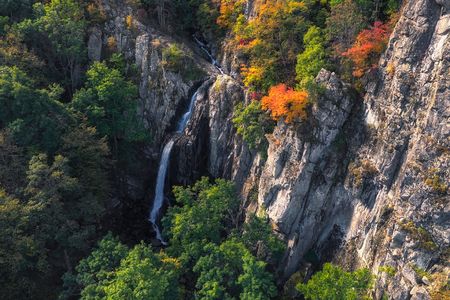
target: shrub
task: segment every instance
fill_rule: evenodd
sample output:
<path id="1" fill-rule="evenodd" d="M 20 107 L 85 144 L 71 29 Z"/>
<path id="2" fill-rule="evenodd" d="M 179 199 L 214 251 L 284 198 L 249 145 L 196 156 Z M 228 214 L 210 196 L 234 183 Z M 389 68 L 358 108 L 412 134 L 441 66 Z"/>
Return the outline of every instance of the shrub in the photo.
<path id="1" fill-rule="evenodd" d="M 162 65 L 170 71 L 181 74 L 184 79 L 191 80 L 195 80 L 199 78 L 204 74 L 202 70 L 198 68 L 193 59 L 185 53 L 185 51 L 175 44 L 172 44 L 168 47 L 163 49 L 162 54 Z"/>
<path id="2" fill-rule="evenodd" d="M 446 194 L 448 187 L 446 181 L 441 178 L 439 174 L 438 169 L 435 168 L 428 171 L 429 174 L 425 180 L 425 184 L 431 188 L 435 193 L 442 194 Z"/>
<path id="3" fill-rule="evenodd" d="M 399 224 L 401 229 L 407 232 L 411 237 L 419 242 L 419 246 L 424 249 L 429 251 L 433 251 L 438 249 L 438 247 L 433 240 L 431 235 L 425 228 L 416 226 L 413 221 L 409 221 L 407 222 L 403 222 Z"/>
<path id="4" fill-rule="evenodd" d="M 375 177 L 378 173 L 379 172 L 375 165 L 369 160 L 367 159 L 363 159 L 363 160 L 350 164 L 349 169 L 352 175 L 353 175 L 354 181 L 356 187 L 361 187 L 362 184 L 367 180 L 369 180 Z"/>
<path id="5" fill-rule="evenodd" d="M 353 74 L 356 77 L 362 77 L 367 70 L 376 67 L 379 57 L 384 50 L 387 44 L 390 33 L 390 31 L 387 25 L 377 21 L 370 29 L 366 29 L 359 33 L 353 46 L 345 52 L 342 55 L 351 59 L 354 65 Z"/>
<path id="6" fill-rule="evenodd" d="M 298 82 L 298 89 L 305 89 L 309 87 L 313 82 L 315 77 L 321 69 L 326 66 L 326 53 L 324 45 L 325 41 L 321 29 L 315 26 L 311 26 L 308 30 L 303 39 L 305 50 L 297 56 L 296 74 L 296 78 Z"/>
<path id="7" fill-rule="evenodd" d="M 372 285 L 373 277 L 368 269 L 360 269 L 354 272 L 346 272 L 339 267 L 328 263 L 326 263 L 321 271 L 314 274 L 310 280 L 305 284 L 298 284 L 297 289 L 303 294 L 306 299 L 317 300 L 324 300 L 347 299 L 345 300 L 359 299 L 363 298 Z"/>
<path id="8" fill-rule="evenodd" d="M 171 44 L 170 46 L 164 49 L 163 49 L 162 53 L 163 61 L 163 65 L 172 71 L 178 71 L 182 69 L 184 60 L 185 58 L 185 54 L 183 50 L 179 48 L 176 44 Z"/>
<path id="9" fill-rule="evenodd" d="M 278 120 L 283 117 L 287 123 L 289 123 L 299 118 L 304 120 L 306 117 L 306 108 L 308 104 L 308 93 L 304 91 L 296 91 L 291 88 L 289 88 L 284 84 L 280 84 L 270 88 L 268 96 L 263 97 L 261 101 L 263 109 L 270 110 L 271 115 L 274 120 Z"/>
<path id="10" fill-rule="evenodd" d="M 387 266 L 380 266 L 378 269 L 379 272 L 382 272 L 387 274 L 388 276 L 393 277 L 394 277 L 396 273 L 396 269 L 394 267 L 386 265 Z"/>
<path id="11" fill-rule="evenodd" d="M 249 105 L 245 106 L 240 102 L 235 108 L 233 122 L 238 134 L 240 134 L 245 142 L 246 142 L 251 149 L 258 149 L 262 150 L 263 146 L 268 144 L 264 134 L 270 133 L 273 129 L 274 125 L 266 112 L 261 109 L 261 103 L 258 101 L 252 101 Z"/>

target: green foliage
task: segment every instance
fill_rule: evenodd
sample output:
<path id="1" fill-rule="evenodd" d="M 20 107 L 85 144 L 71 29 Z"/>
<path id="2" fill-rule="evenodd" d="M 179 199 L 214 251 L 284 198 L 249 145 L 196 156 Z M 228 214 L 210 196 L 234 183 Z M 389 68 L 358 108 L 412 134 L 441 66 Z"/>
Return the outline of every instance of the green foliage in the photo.
<path id="1" fill-rule="evenodd" d="M 30 224 L 28 219 L 33 212 L 34 208 L 24 204 L 18 199 L 12 198 L 0 189 L 0 286 L 2 299 L 30 299 L 34 297 L 41 298 L 45 298 L 49 286 L 45 284 L 47 278 L 46 273 L 48 266 L 46 258 L 44 245 L 34 236 L 30 230 Z"/>
<path id="2" fill-rule="evenodd" d="M 63 141 L 60 152 L 68 159 L 73 175 L 78 178 L 80 183 L 84 186 L 86 195 L 92 196 L 102 200 L 106 199 L 111 188 L 111 184 L 108 178 L 108 169 L 113 165 L 109 157 L 109 149 L 105 138 L 98 138 L 96 129 L 83 123 L 65 134 L 62 138 Z"/>
<path id="3" fill-rule="evenodd" d="M 251 149 L 257 149 L 261 151 L 265 151 L 268 145 L 265 135 L 273 131 L 274 123 L 266 111 L 261 110 L 261 105 L 259 101 L 253 101 L 245 107 L 241 102 L 235 106 L 234 117 L 232 121 L 237 131 L 237 133 L 241 135 L 243 139 Z"/>
<path id="4" fill-rule="evenodd" d="M 61 137 L 70 119 L 69 115 L 65 110 L 62 104 L 57 101 L 51 91 L 37 89 L 33 84 L 32 80 L 23 72 L 16 67 L 0 67 L 0 105 L 2 108 L 0 111 L 0 128 L 9 127 L 12 134 L 16 139 L 19 145 L 26 146 L 32 146 L 53 154 L 60 145 Z"/>
<path id="5" fill-rule="evenodd" d="M 79 75 L 77 68 L 86 58 L 85 36 L 86 34 L 87 24 L 84 18 L 84 13 L 78 2 L 71 0 L 53 0 L 46 4 L 36 3 L 33 7 L 35 19 L 27 19 L 18 24 L 14 28 L 15 34 L 22 37 L 24 41 L 28 44 L 42 57 L 49 61 L 49 65 L 58 73 L 64 77 L 63 83 L 72 93 L 79 83 Z"/>
<path id="6" fill-rule="evenodd" d="M 128 252 L 128 248 L 124 245 L 115 237 L 109 232 L 98 244 L 96 249 L 94 249 L 88 257 L 80 261 L 76 269 L 77 274 L 67 273 L 64 276 L 65 289 L 61 296 L 62 299 L 70 298 L 72 296 L 78 294 L 81 288 L 81 299 L 92 299 L 96 297 L 104 297 L 105 295 L 102 287 L 108 280 L 111 276 L 111 273 L 120 265 L 120 261 L 125 258 Z"/>
<path id="7" fill-rule="evenodd" d="M 379 272 L 383 272 L 387 274 L 388 276 L 393 277 L 394 277 L 396 273 L 396 269 L 394 267 L 387 265 L 385 266 L 380 266 L 378 269 Z"/>
<path id="8" fill-rule="evenodd" d="M 372 286 L 372 275 L 368 269 L 360 269 L 354 272 L 346 272 L 339 267 L 328 263 L 326 263 L 323 267 L 322 271 L 316 273 L 312 277 L 306 284 L 298 284 L 297 289 L 303 294 L 306 299 L 319 300 L 327 300 L 344 299 L 348 300 L 355 299 L 361 299 Z"/>
<path id="9" fill-rule="evenodd" d="M 325 39 L 320 28 L 315 26 L 311 26 L 303 38 L 304 47 L 305 47 L 304 51 L 297 56 L 296 72 L 297 76 L 296 78 L 298 82 L 297 88 L 301 90 L 304 89 L 308 89 L 313 83 L 315 77 L 322 68 L 326 68 L 327 64 L 326 60 L 327 58 L 327 54 L 325 48 Z"/>
<path id="10" fill-rule="evenodd" d="M 119 267 L 115 271 L 111 279 L 102 286 L 106 298 L 112 300 L 131 299 L 142 300 L 177 299 L 179 294 L 178 281 L 178 273 L 179 263 L 175 260 L 169 258 L 163 254 L 154 254 L 151 248 L 143 244 L 139 244 L 133 248 L 121 262 Z M 89 297 L 84 299 L 93 299 Z"/>
<path id="11" fill-rule="evenodd" d="M 216 23 L 216 20 L 219 15 L 219 11 L 218 8 L 213 1 L 207 0 L 174 0 L 172 1 L 174 16 L 182 30 L 189 31 L 194 31 L 198 30 L 207 34 L 212 34 L 216 36 L 222 35 L 224 33 Z"/>
<path id="12" fill-rule="evenodd" d="M 164 48 L 162 53 L 164 66 L 166 66 L 169 70 L 174 71 L 178 71 L 182 69 L 184 61 L 185 55 L 184 51 L 181 49 L 175 44 L 172 44 L 165 48 Z"/>
<path id="13" fill-rule="evenodd" d="M 168 247 L 157 254 L 142 242 L 130 250 L 110 234 L 104 237 L 95 250 L 76 267 L 76 273 L 68 272 L 64 277 L 65 289 L 60 298 L 67 299 L 81 292 L 81 299 L 178 299 L 191 293 L 198 299 L 270 299 L 277 294 L 273 276 L 268 272 L 267 264 L 261 259 L 277 262 L 272 258 L 284 251 L 282 243 L 272 234 L 266 219 L 252 216 L 242 231 L 234 230 L 230 231 L 231 226 L 237 228 L 238 222 L 236 218 L 238 201 L 232 183 L 218 178 L 213 184 L 207 178 L 203 178 L 191 187 L 174 187 L 174 193 L 178 206 L 170 207 L 163 221 L 166 235 L 170 238 Z"/>
<path id="14" fill-rule="evenodd" d="M 276 237 L 273 233 L 269 221 L 267 217 L 259 217 L 253 214 L 252 214 L 244 225 L 241 239 L 248 249 L 252 250 L 252 253 L 256 253 L 258 259 L 261 259 L 265 261 L 273 261 L 275 266 L 277 264 L 285 250 L 285 246 L 283 242 Z"/>
<path id="15" fill-rule="evenodd" d="M 240 295 L 240 299 L 244 300 L 265 299 L 270 299 L 276 296 L 277 292 L 272 275 L 265 270 L 266 264 L 262 261 L 258 261 L 252 256 L 248 252 L 242 256 L 243 264 L 243 273 L 239 276 L 238 281 L 242 288 L 242 291 Z"/>
<path id="16" fill-rule="evenodd" d="M 8 195 L 18 197 L 21 193 L 21 189 L 25 183 L 26 161 L 25 155 L 23 149 L 16 144 L 9 131 L 5 130 L 0 131 L 0 187 L 2 187 Z"/>
<path id="17" fill-rule="evenodd" d="M 425 277 L 429 278 L 431 277 L 429 273 L 425 270 L 416 265 L 412 264 L 411 266 L 415 273 L 421 278 Z"/>
<path id="18" fill-rule="evenodd" d="M 265 263 L 261 261 L 257 261 L 253 255 L 247 249 L 244 244 L 234 239 L 229 239 L 218 246 L 214 244 L 210 244 L 206 245 L 204 251 L 209 254 L 200 258 L 194 268 L 194 272 L 199 273 L 196 287 L 198 287 L 197 298 L 202 299 L 232 299 L 233 294 L 240 293 L 240 299 L 270 299 L 276 295 L 276 289 L 271 274 L 265 270 Z"/>
<path id="19" fill-rule="evenodd" d="M 326 30 L 327 38 L 331 43 L 334 51 L 338 56 L 352 45 L 355 40 L 357 35 L 367 24 L 366 18 L 364 16 L 357 5 L 352 0 L 344 0 L 343 2 L 331 7 L 330 15 L 326 21 Z"/>
<path id="20" fill-rule="evenodd" d="M 73 280 L 82 289 L 81 294 L 81 299 L 135 299 L 137 300 L 142 299 L 177 299 L 180 292 L 178 284 L 179 269 L 180 265 L 177 260 L 166 256 L 164 253 L 156 254 L 147 246 L 141 243 L 130 250 L 117 239 L 108 233 L 99 243 L 97 248 L 92 252 L 90 256 L 80 262 L 76 269 L 77 276 L 66 274 L 66 291 L 62 296 L 62 298 L 68 297 L 77 290 L 73 286 Z"/>
<path id="21" fill-rule="evenodd" d="M 197 80 L 204 75 L 203 71 L 199 69 L 195 63 L 194 59 L 188 55 L 185 51 L 175 44 L 171 44 L 162 50 L 162 65 L 172 72 L 181 73 L 184 79 L 191 80 Z"/>
<path id="22" fill-rule="evenodd" d="M 32 5 L 34 1 L 32 0 L 0 0 L 0 16 L 7 16 L 16 21 L 31 14 L 32 10 Z"/>
<path id="23" fill-rule="evenodd" d="M 119 154 L 119 147 L 128 143 L 144 141 L 149 139 L 141 123 L 137 118 L 136 110 L 138 94 L 136 85 L 130 81 L 126 80 L 120 70 L 109 67 L 103 62 L 95 62 L 87 72 L 87 80 L 86 87 L 76 92 L 71 105 L 75 112 L 79 112 L 86 116 L 88 121 L 91 125 L 95 126 L 100 136 L 107 136 L 116 159 Z"/>
<path id="24" fill-rule="evenodd" d="M 416 224 L 412 221 L 404 221 L 399 224 L 401 229 L 407 232 L 411 237 L 419 242 L 420 247 L 429 251 L 434 251 L 438 249 L 438 248 L 437 244 L 433 241 L 432 235 L 424 228 L 420 226 L 416 226 Z"/>
<path id="25" fill-rule="evenodd" d="M 255 90 L 265 92 L 272 86 L 278 83 L 283 82 L 289 85 L 294 82 L 295 74 L 291 66 L 295 64 L 296 56 L 301 50 L 303 37 L 311 23 L 310 23 L 308 11 L 308 4 L 291 0 L 286 1 L 268 2 L 261 5 L 258 16 L 247 21 L 243 15 L 238 18 L 233 30 L 240 48 L 248 57 L 248 64 L 242 70 L 245 85 Z"/>
<path id="26" fill-rule="evenodd" d="M 204 252 L 203 247 L 210 242 L 219 243 L 228 225 L 233 224 L 236 213 L 238 203 L 233 184 L 228 181 L 220 179 L 215 180 L 215 184 L 211 184 L 207 178 L 203 178 L 191 187 L 174 187 L 174 192 L 177 203 L 183 206 L 178 206 L 170 207 L 163 221 L 166 236 L 170 239 L 171 243 L 167 250 L 170 255 L 178 257 L 185 264 L 189 264 L 197 260 Z"/>
<path id="27" fill-rule="evenodd" d="M 89 242 L 95 235 L 95 228 L 100 216 L 103 214 L 103 204 L 100 199 L 93 197 L 90 193 L 85 193 L 84 188 L 75 177 L 71 175 L 69 164 L 67 159 L 60 155 L 56 156 L 50 165 L 47 156 L 42 154 L 31 157 L 27 174 L 28 183 L 25 189 L 25 192 L 29 199 L 29 203 L 36 208 L 36 214 L 29 217 L 30 221 L 40 228 L 36 234 L 41 240 L 57 242 L 51 254 L 56 255 L 67 255 L 70 253 L 83 253 L 89 249 Z M 65 267 L 69 269 L 71 267 L 69 259 L 65 257 Z M 76 225 L 83 224 L 83 226 Z"/>

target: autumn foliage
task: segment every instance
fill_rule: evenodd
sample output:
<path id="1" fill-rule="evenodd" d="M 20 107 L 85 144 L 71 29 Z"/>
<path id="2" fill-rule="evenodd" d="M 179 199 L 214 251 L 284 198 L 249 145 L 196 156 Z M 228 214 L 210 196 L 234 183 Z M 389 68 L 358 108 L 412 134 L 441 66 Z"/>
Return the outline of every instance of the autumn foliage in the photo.
<path id="1" fill-rule="evenodd" d="M 263 97 L 261 100 L 262 108 L 271 111 L 271 117 L 275 120 L 277 120 L 284 117 L 286 122 L 289 123 L 298 118 L 304 119 L 306 116 L 306 107 L 308 103 L 308 93 L 304 91 L 296 91 L 291 88 L 289 88 L 284 84 L 280 84 L 270 88 L 268 96 Z"/>
<path id="2" fill-rule="evenodd" d="M 223 28 L 231 28 L 234 24 L 236 21 L 240 13 L 242 13 L 245 4 L 243 0 L 221 0 L 220 3 L 220 8 L 219 12 L 220 12 L 219 16 L 216 21 L 219 26 Z"/>
<path id="3" fill-rule="evenodd" d="M 384 50 L 387 44 L 390 33 L 390 30 L 388 25 L 378 21 L 369 29 L 365 29 L 359 33 L 353 46 L 341 55 L 343 55 L 351 59 L 354 65 L 353 74 L 356 77 L 361 77 L 369 69 L 375 67 L 379 57 Z"/>

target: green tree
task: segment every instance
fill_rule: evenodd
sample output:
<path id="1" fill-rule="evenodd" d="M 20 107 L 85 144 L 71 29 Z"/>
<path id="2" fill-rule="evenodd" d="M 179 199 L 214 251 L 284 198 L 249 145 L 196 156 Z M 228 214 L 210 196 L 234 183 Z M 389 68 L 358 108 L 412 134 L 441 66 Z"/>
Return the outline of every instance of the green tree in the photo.
<path id="1" fill-rule="evenodd" d="M 34 208 L 23 203 L 18 199 L 13 198 L 8 195 L 0 188 L 0 286 L 2 299 L 17 299 L 46 298 L 49 294 L 49 289 L 52 285 L 48 283 L 48 264 L 45 246 L 34 235 L 29 222 L 30 215 L 32 215 Z"/>
<path id="2" fill-rule="evenodd" d="M 128 247 L 122 244 L 119 240 L 110 233 L 108 233 L 98 244 L 88 257 L 80 261 L 76 269 L 76 276 L 72 273 L 66 273 L 64 277 L 65 289 L 61 296 L 64 299 L 69 298 L 74 295 L 78 294 L 81 288 L 81 299 L 97 299 L 105 297 L 104 286 L 113 275 L 114 270 L 119 267 L 121 260 L 126 257 L 129 251 Z"/>
<path id="3" fill-rule="evenodd" d="M 273 233 L 269 221 L 267 217 L 260 217 L 253 214 L 249 216 L 249 217 L 247 222 L 243 225 L 243 230 L 241 238 L 246 247 L 252 251 L 258 258 L 267 261 L 272 261 L 275 265 L 281 257 L 285 249 L 284 243 Z"/>
<path id="4" fill-rule="evenodd" d="M 84 40 L 86 33 L 87 23 L 84 17 L 84 13 L 78 2 L 73 0 L 53 0 L 44 5 L 38 3 L 34 6 L 35 12 L 39 17 L 36 19 L 35 24 L 39 31 L 45 35 L 52 46 L 55 55 L 63 67 L 63 71 L 66 77 L 70 79 L 70 85 L 72 93 L 79 83 L 79 74 L 77 74 L 77 68 L 81 62 L 85 59 L 87 53 Z"/>
<path id="5" fill-rule="evenodd" d="M 20 146 L 31 146 L 50 153 L 54 153 L 60 145 L 61 137 L 67 125 L 70 121 L 70 117 L 62 104 L 56 100 L 55 95 L 51 90 L 40 90 L 35 87 L 31 79 L 22 71 L 15 67 L 5 67 L 0 67 L 0 104 L 2 108 L 0 111 L 0 129 L 8 128 Z"/>
<path id="6" fill-rule="evenodd" d="M 116 158 L 118 157 L 120 142 L 124 140 L 123 146 L 129 143 L 141 141 L 147 139 L 147 135 L 144 130 L 142 124 L 137 118 L 136 110 L 137 108 L 137 88 L 135 84 L 126 80 L 120 70 L 108 67 L 106 63 L 102 62 L 95 62 L 87 72 L 87 80 L 86 87 L 76 92 L 71 105 L 74 110 L 86 115 L 88 121 L 91 125 L 95 126 L 100 136 L 108 136 L 111 147 Z"/>
<path id="7" fill-rule="evenodd" d="M 55 156 L 50 165 L 47 155 L 41 154 L 31 157 L 27 174 L 28 183 L 25 190 L 29 204 L 35 209 L 30 217 L 31 224 L 37 229 L 35 234 L 39 239 L 52 246 L 51 257 L 64 264 L 55 265 L 56 270 L 60 269 L 71 270 L 73 262 L 77 260 L 89 250 L 96 235 L 96 228 L 104 210 L 104 206 L 94 197 L 85 193 L 84 187 L 79 183 L 78 179 L 71 176 L 71 171 L 67 159 L 60 155 Z"/>
<path id="8" fill-rule="evenodd" d="M 199 275 L 196 286 L 198 290 L 196 294 L 199 299 L 232 299 L 239 294 L 241 299 L 269 299 L 276 295 L 276 289 L 271 274 L 266 271 L 264 262 L 256 260 L 242 242 L 232 238 L 225 241 L 219 246 L 212 244 L 206 245 L 204 250 L 207 254 L 199 258 L 193 269 Z"/>
<path id="9" fill-rule="evenodd" d="M 354 272 L 347 272 L 338 267 L 327 262 L 323 267 L 322 271 L 316 273 L 312 277 L 306 284 L 298 284 L 297 289 L 303 294 L 306 299 L 317 300 L 338 300 L 336 299 L 354 300 L 363 298 L 372 285 L 372 275 L 368 269 L 360 269 Z"/>
<path id="10" fill-rule="evenodd" d="M 32 11 L 32 5 L 34 1 L 32 0 L 0 0 L 0 16 L 7 16 L 16 21 L 23 17 L 25 17 L 29 15 Z"/>
<path id="11" fill-rule="evenodd" d="M 108 171 L 112 164 L 109 155 L 109 150 L 106 138 L 98 138 L 96 127 L 91 127 L 83 122 L 77 127 L 71 128 L 62 138 L 61 154 L 68 159 L 72 172 L 73 176 L 76 177 L 84 188 L 86 194 L 89 194 L 104 202 L 111 191 L 112 187 L 109 179 Z"/>
<path id="12" fill-rule="evenodd" d="M 128 253 L 127 257 L 122 260 L 119 268 L 115 271 L 114 276 L 104 287 L 105 294 L 107 299 L 116 300 L 129 299 L 144 300 L 175 299 L 179 298 L 180 289 L 178 284 L 179 268 L 180 265 L 177 260 L 166 256 L 164 253 L 158 254 L 154 254 L 151 248 L 141 243 Z"/>
<path id="13" fill-rule="evenodd" d="M 237 212 L 238 200 L 232 183 L 222 179 L 218 179 L 212 185 L 207 178 L 203 178 L 191 187 L 174 187 L 174 192 L 177 203 L 183 206 L 176 206 L 170 207 L 166 215 L 163 219 L 165 234 L 170 240 L 170 245 L 167 250 L 170 255 L 179 257 L 183 264 L 189 265 L 194 262 L 202 255 L 204 246 L 210 242 L 218 244 L 221 240 L 225 233 L 227 228 L 232 226 L 237 223 L 236 216 Z"/>
<path id="14" fill-rule="evenodd" d="M 321 29 L 315 26 L 311 26 L 306 33 L 303 38 L 304 46 L 304 51 L 297 56 L 297 60 L 296 71 L 297 76 L 296 78 L 298 82 L 297 89 L 307 89 L 313 84 L 315 76 L 318 74 L 321 69 L 326 67 L 327 63 L 326 64 L 327 55 L 324 44 L 325 44 L 325 39 L 323 36 Z"/>
<path id="15" fill-rule="evenodd" d="M 244 141 L 248 144 L 249 148 L 264 151 L 267 149 L 268 143 L 265 135 L 273 131 L 274 123 L 266 111 L 261 110 L 261 105 L 259 101 L 252 101 L 245 107 L 241 102 L 235 107 L 233 120 L 232 121 L 237 130 L 237 133 L 241 135 Z"/>
<path id="16" fill-rule="evenodd" d="M 277 292 L 276 288 L 272 274 L 268 273 L 266 270 L 266 262 L 256 260 L 250 253 L 245 253 L 242 257 L 243 264 L 242 266 L 243 270 L 242 273 L 238 278 L 238 284 L 242 287 L 242 291 L 240 295 L 240 300 L 270 299 L 276 296 Z"/>
<path id="17" fill-rule="evenodd" d="M 344 0 L 342 3 L 332 6 L 330 14 L 326 21 L 326 31 L 328 40 L 332 43 L 333 49 L 337 55 L 339 55 L 351 46 L 355 40 L 358 33 L 365 27 L 367 23 L 366 19 L 361 12 L 358 6 L 351 0 Z"/>
<path id="18" fill-rule="evenodd" d="M 22 187 L 25 183 L 26 161 L 25 155 L 23 149 L 16 145 L 9 131 L 5 130 L 0 131 L 0 186 L 4 188 L 9 195 L 20 195 Z"/>

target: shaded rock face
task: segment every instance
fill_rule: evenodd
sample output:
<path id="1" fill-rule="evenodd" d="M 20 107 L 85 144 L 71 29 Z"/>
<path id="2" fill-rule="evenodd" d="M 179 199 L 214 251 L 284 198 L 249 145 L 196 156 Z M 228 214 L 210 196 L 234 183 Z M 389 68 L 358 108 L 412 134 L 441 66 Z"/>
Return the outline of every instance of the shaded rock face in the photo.
<path id="1" fill-rule="evenodd" d="M 176 143 L 174 151 L 175 158 L 172 160 L 176 168 L 172 172 L 177 174 L 175 182 L 185 184 L 193 182 L 202 175 L 209 175 L 213 177 L 231 178 L 233 175 L 233 167 L 239 168 L 240 162 L 238 159 L 240 153 L 244 147 L 240 141 L 239 137 L 235 136 L 235 130 L 232 123 L 233 109 L 236 104 L 244 100 L 244 96 L 243 89 L 236 80 L 227 75 L 219 75 L 204 82 L 199 91 L 194 111 L 191 119 L 184 134 Z"/>

